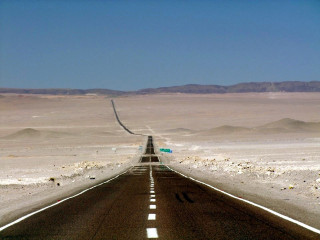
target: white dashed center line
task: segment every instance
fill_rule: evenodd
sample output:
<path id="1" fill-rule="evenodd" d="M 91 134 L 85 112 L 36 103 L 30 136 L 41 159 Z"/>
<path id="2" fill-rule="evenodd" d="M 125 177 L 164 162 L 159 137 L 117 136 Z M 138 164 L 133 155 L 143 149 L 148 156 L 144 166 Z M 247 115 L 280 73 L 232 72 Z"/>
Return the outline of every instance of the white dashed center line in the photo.
<path id="1" fill-rule="evenodd" d="M 147 228 L 147 237 L 150 238 L 158 238 L 157 228 Z"/>
<path id="2" fill-rule="evenodd" d="M 156 198 L 154 187 L 154 180 L 152 176 L 152 168 L 150 165 L 150 202 L 156 202 L 155 196 Z M 157 228 L 148 228 L 146 229 L 147 233 L 147 238 L 158 238 L 158 235 Z M 155 221 L 156 219 L 156 214 L 154 213 L 149 213 L 148 216 L 148 220 L 152 220 Z M 149 207 L 149 209 L 156 209 L 156 205 L 154 204 L 150 204 Z"/>
<path id="3" fill-rule="evenodd" d="M 156 209 L 156 205 L 150 205 L 149 208 L 152 209 Z"/>
<path id="4" fill-rule="evenodd" d="M 156 220 L 156 214 L 149 214 L 148 216 L 148 220 Z"/>

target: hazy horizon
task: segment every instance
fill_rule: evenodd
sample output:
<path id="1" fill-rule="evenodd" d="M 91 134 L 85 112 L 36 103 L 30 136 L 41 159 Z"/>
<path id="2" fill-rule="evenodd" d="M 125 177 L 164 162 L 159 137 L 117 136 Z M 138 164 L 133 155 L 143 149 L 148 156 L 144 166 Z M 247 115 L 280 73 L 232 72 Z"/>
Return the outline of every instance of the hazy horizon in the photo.
<path id="1" fill-rule="evenodd" d="M 265 81 L 267 82 L 240 82 L 233 84 L 226 85 L 214 84 L 200 84 L 190 83 L 179 85 L 164 86 L 154 87 L 149 87 L 148 89 L 165 88 L 178 87 L 182 86 L 195 85 L 204 86 L 209 85 L 207 86 L 214 85 L 224 87 L 228 87 L 233 86 L 239 84 L 249 84 L 254 83 L 252 84 L 259 83 L 279 83 L 294 82 L 292 81 L 285 81 L 273 82 L 269 82 Z M 81 90 L 100 89 L 104 89 L 116 91 L 138 91 L 143 89 L 147 89 L 147 88 L 143 88 L 127 90 L 123 90 L 107 88 L 66 88 L 60 87 L 36 88 L 31 88 L 25 87 L 27 88 L 12 87 L 0 86 L 0 90 L 1 88 L 6 89 L 77 89 Z M 304 83 L 313 82 L 320 82 L 320 81 L 293 81 L 296 82 L 306 82 Z"/>

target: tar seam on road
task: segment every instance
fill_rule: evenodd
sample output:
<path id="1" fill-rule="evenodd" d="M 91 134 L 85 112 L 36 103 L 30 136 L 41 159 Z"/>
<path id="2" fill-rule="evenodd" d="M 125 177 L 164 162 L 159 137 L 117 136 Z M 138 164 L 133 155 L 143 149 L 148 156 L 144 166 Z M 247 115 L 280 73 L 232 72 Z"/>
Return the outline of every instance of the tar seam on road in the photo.
<path id="1" fill-rule="evenodd" d="M 117 175 L 114 177 L 103 182 L 86 189 L 74 195 L 61 200 L 60 201 L 45 207 L 38 210 L 30 213 L 22 217 L 21 217 L 14 221 L 8 224 L 1 227 L 0 228 L 0 232 L 9 227 L 26 219 L 49 208 L 53 207 L 63 202 L 76 197 L 86 192 L 99 186 L 109 182 L 128 172 L 131 168 L 122 173 Z"/>

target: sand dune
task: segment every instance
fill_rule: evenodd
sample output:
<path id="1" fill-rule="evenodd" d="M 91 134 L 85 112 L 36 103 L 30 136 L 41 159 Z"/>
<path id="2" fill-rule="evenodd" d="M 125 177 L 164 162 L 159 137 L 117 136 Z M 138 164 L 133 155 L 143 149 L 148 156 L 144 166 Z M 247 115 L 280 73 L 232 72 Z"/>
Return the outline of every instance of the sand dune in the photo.
<path id="1" fill-rule="evenodd" d="M 278 121 L 272 122 L 259 127 L 256 129 L 275 129 L 288 131 L 292 132 L 309 131 L 316 132 L 320 131 L 320 122 L 306 122 L 292 119 L 288 118 L 285 118 Z"/>
<path id="2" fill-rule="evenodd" d="M 249 128 L 234 126 L 225 125 L 220 127 L 214 128 L 213 128 L 203 131 L 199 132 L 199 134 L 204 135 L 218 134 L 220 135 L 229 134 L 233 134 L 246 133 L 251 132 L 251 129 Z"/>
<path id="3" fill-rule="evenodd" d="M 165 130 L 165 133 L 176 134 L 191 134 L 195 132 L 195 131 L 190 129 L 184 128 L 176 128 L 172 129 L 169 129 Z"/>
<path id="4" fill-rule="evenodd" d="M 237 135 L 242 134 L 248 134 L 252 133 L 257 134 L 257 133 L 262 134 L 286 133 L 290 133 L 305 132 L 305 133 L 312 132 L 320 132 L 320 122 L 306 122 L 292 119 L 288 118 L 285 118 L 278 121 L 273 122 L 260 126 L 252 128 L 248 128 L 236 126 L 232 126 L 226 125 L 197 132 L 196 135 L 220 135 L 233 134 Z"/>
<path id="5" fill-rule="evenodd" d="M 63 132 L 51 131 L 42 131 L 31 128 L 26 128 L 22 130 L 20 130 L 12 134 L 8 135 L 2 138 L 7 139 L 17 140 L 20 139 L 29 139 L 48 138 L 58 138 L 62 137 L 71 136 L 72 134 L 67 133 Z"/>

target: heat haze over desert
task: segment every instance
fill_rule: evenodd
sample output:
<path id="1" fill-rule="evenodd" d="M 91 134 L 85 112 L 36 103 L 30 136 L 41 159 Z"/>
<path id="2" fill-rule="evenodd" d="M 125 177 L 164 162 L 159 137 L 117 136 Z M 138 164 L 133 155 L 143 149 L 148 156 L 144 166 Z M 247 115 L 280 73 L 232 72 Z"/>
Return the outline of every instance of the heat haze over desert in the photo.
<path id="1" fill-rule="evenodd" d="M 320 93 L 245 93 L 241 94 L 165 94 L 124 96 L 113 98 L 120 120 L 133 132 L 153 136 L 157 148 L 171 148 L 173 153 L 159 153 L 162 161 L 173 168 L 240 197 L 250 200 L 316 227 L 319 227 L 320 207 L 320 103 Z M 58 201 L 64 197 L 116 175 L 138 162 L 142 147 L 146 142 L 146 136 L 132 135 L 123 130 L 116 120 L 110 101 L 111 97 L 94 95 L 80 96 L 30 95 L 2 94 L 0 98 L 0 175 L 0 223 L 4 224 L 33 209 L 46 204 Z"/>

